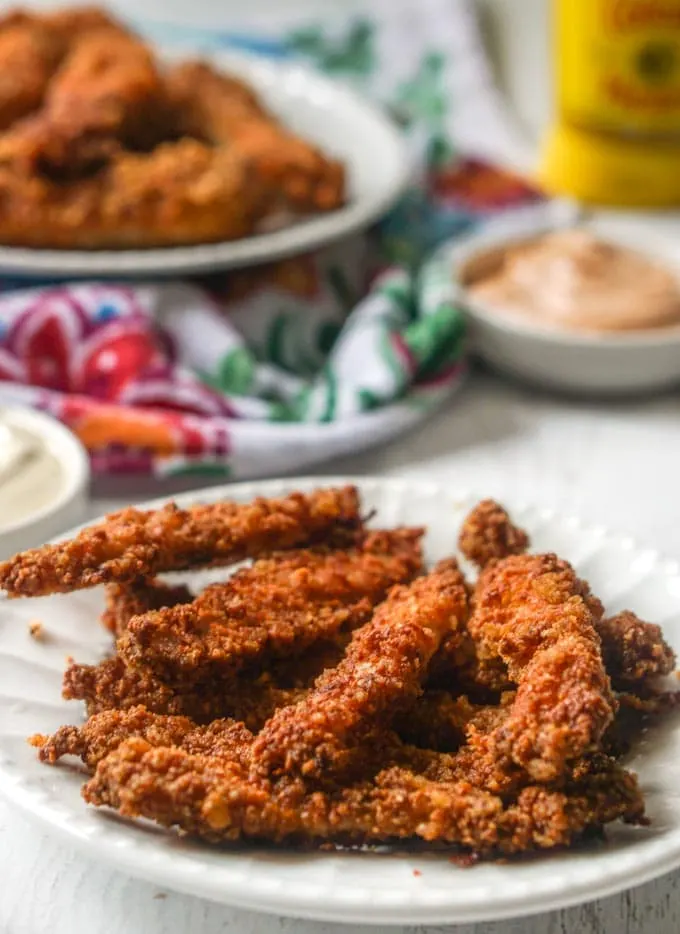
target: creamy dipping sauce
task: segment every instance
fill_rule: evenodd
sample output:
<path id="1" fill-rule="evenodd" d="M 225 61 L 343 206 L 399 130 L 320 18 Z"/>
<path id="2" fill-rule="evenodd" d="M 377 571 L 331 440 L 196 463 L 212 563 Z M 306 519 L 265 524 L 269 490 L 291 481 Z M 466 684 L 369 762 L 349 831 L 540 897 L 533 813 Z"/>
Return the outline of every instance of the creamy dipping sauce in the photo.
<path id="1" fill-rule="evenodd" d="M 548 233 L 536 238 L 479 255 L 468 262 L 463 276 L 470 296 L 487 307 L 532 319 L 545 325 L 583 331 L 620 331 L 650 329 L 680 324 L 680 278 L 641 253 L 620 245 L 602 240 L 585 229 L 567 229 Z"/>
<path id="2" fill-rule="evenodd" d="M 65 470 L 58 458 L 53 454 L 44 438 L 5 419 L 0 414 L 0 532 L 36 514 L 56 501 L 64 489 L 66 480 Z"/>

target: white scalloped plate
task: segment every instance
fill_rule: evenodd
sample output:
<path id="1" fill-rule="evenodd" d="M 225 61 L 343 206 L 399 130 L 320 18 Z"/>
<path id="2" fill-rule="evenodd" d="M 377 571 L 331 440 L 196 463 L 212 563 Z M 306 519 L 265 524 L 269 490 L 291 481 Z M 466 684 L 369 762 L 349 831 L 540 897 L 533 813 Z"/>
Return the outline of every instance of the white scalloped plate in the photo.
<path id="1" fill-rule="evenodd" d="M 89 591 L 32 601 L 0 601 L 0 790 L 14 803 L 91 856 L 109 862 L 121 870 L 164 886 L 240 907 L 307 918 L 364 923 L 447 923 L 491 920 L 549 910 L 602 897 L 646 881 L 680 866 L 680 721 L 675 717 L 649 732 L 630 763 L 640 776 L 652 822 L 649 828 L 610 827 L 605 844 L 506 864 L 482 864 L 462 869 L 442 854 L 349 854 L 284 852 L 262 846 L 233 851 L 215 849 L 141 824 L 125 823 L 106 812 L 87 807 L 78 794 L 83 776 L 68 766 L 49 768 L 39 764 L 24 737 L 35 731 L 46 732 L 80 718 L 80 709 L 59 699 L 65 657 L 72 654 L 81 661 L 96 661 L 107 642 L 95 619 L 103 601 L 100 592 Z M 612 611 L 631 606 L 644 617 L 660 622 L 674 647 L 680 650 L 680 567 L 630 540 L 544 510 L 514 505 L 512 514 L 530 531 L 536 550 L 553 550 L 572 560 Z M 359 481 L 367 508 L 376 507 L 380 524 L 426 524 L 428 558 L 436 558 L 454 550 L 459 521 L 476 498 L 425 482 L 365 479 Z M 238 500 L 347 481 L 327 477 L 226 486 L 177 498 L 182 503 L 226 497 Z M 48 634 L 44 643 L 30 639 L 28 623 L 40 618 Z"/>
<path id="2" fill-rule="evenodd" d="M 51 250 L 0 246 L 0 271 L 5 274 L 64 277 L 73 276 L 169 276 L 251 266 L 310 251 L 367 228 L 390 208 L 405 187 L 409 169 L 405 143 L 400 133 L 380 109 L 347 87 L 301 65 L 240 53 L 230 52 L 205 55 L 226 70 L 247 80 L 284 124 L 346 163 L 350 196 L 346 205 L 337 210 L 300 220 L 281 229 L 231 241 L 190 246 L 139 250 Z M 175 50 L 167 57 L 177 58 Z"/>

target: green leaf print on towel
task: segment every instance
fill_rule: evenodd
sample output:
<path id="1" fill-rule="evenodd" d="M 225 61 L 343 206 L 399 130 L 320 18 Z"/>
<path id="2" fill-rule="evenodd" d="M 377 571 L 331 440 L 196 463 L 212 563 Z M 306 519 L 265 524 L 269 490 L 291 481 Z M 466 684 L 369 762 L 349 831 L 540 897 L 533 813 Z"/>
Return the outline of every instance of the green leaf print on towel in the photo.
<path id="1" fill-rule="evenodd" d="M 329 37 L 323 27 L 315 25 L 292 32 L 286 40 L 286 45 L 289 50 L 310 59 L 316 67 L 330 74 L 338 74 L 367 79 L 375 71 L 376 59 L 374 46 L 375 26 L 371 21 L 361 18 L 349 24 L 346 34 L 338 39 Z"/>
<path id="2" fill-rule="evenodd" d="M 405 343 L 416 362 L 417 381 L 430 378 L 461 357 L 464 332 L 463 318 L 458 309 L 448 306 L 442 306 L 435 313 L 412 324 L 405 331 L 403 337 Z"/>
<path id="3" fill-rule="evenodd" d="M 202 378 L 213 387 L 223 392 L 236 395 L 247 395 L 252 387 L 256 369 L 256 363 L 251 353 L 245 348 L 235 348 L 221 358 L 217 365 L 216 371 L 212 374 L 202 374 Z"/>
<path id="4" fill-rule="evenodd" d="M 412 78 L 401 84 L 391 105 L 391 109 L 398 122 L 408 130 L 418 127 L 424 128 L 428 135 L 427 154 L 427 164 L 434 167 L 446 164 L 451 161 L 455 154 L 455 148 L 448 134 L 447 123 L 451 101 L 449 99 L 445 82 L 446 57 L 438 52 L 430 51 L 423 56 L 416 72 Z"/>

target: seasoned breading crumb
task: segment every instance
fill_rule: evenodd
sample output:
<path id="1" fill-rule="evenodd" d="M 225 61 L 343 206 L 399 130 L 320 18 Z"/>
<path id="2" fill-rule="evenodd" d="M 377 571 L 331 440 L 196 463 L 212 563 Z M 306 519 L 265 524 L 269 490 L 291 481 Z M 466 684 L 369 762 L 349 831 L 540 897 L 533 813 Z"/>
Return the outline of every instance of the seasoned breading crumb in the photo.
<path id="1" fill-rule="evenodd" d="M 101 619 L 102 625 L 116 636 L 121 636 L 126 630 L 131 617 L 148 612 L 191 602 L 194 596 L 186 585 L 170 585 L 156 579 L 141 578 L 127 583 L 113 583 L 106 585 L 106 607 Z"/>
<path id="2" fill-rule="evenodd" d="M 125 816 L 150 818 L 165 826 L 174 826 L 214 842 L 244 837 L 279 842 L 297 840 L 322 841 L 329 838 L 346 842 L 377 842 L 416 838 L 462 845 L 481 855 L 511 854 L 530 849 L 547 849 L 572 843 L 587 829 L 620 818 L 637 823 L 643 818 L 641 796 L 635 778 L 606 757 L 583 763 L 572 771 L 562 789 L 528 785 L 506 799 L 475 789 L 467 782 L 433 781 L 396 765 L 377 773 L 373 781 L 360 781 L 329 793 L 308 790 L 304 782 L 294 781 L 278 787 L 248 774 L 246 765 L 234 759 L 192 754 L 178 747 L 158 748 L 139 738 L 127 740 L 99 762 L 94 776 L 84 788 L 85 799 L 92 804 L 112 806 Z"/>
<path id="3" fill-rule="evenodd" d="M 46 640 L 46 631 L 42 622 L 38 620 L 30 621 L 28 628 L 30 636 L 35 640 L 40 642 Z"/>
<path id="4" fill-rule="evenodd" d="M 529 538 L 525 531 L 514 525 L 505 509 L 494 500 L 488 499 L 479 503 L 465 519 L 459 535 L 459 547 L 462 554 L 480 568 L 485 567 L 490 561 L 525 552 L 529 545 Z"/>

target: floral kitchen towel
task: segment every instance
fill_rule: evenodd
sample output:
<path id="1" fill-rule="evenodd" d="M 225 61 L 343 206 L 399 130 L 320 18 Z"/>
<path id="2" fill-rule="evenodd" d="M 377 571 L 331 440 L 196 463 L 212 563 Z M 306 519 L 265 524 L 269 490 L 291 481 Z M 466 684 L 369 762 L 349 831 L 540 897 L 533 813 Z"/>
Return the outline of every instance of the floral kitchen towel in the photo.
<path id="1" fill-rule="evenodd" d="M 491 81 L 467 0 L 374 0 L 368 5 L 342 0 L 322 22 L 303 1 L 271 4 L 265 16 L 245 18 L 227 3 L 228 21 L 200 24 L 200 2 L 191 28 L 180 22 L 143 22 L 140 27 L 158 43 L 206 54 L 233 47 L 279 57 L 297 57 L 344 80 L 352 80 L 384 103 L 405 131 L 413 155 L 413 182 L 405 197 L 372 237 L 370 252 L 363 236 L 310 255 L 188 283 L 61 283 L 30 287 L 6 279 L 0 301 L 0 403 L 22 403 L 46 409 L 68 424 L 87 445 L 96 471 L 151 473 L 162 476 L 201 472 L 244 478 L 289 472 L 387 440 L 418 422 L 455 389 L 464 371 L 462 322 L 448 269 L 427 257 L 438 243 L 498 213 L 539 198 L 525 183 L 487 160 L 493 152 L 514 158 L 520 144 Z"/>

